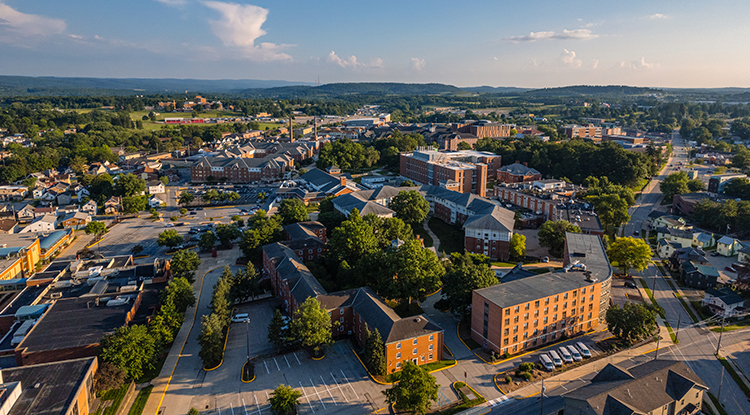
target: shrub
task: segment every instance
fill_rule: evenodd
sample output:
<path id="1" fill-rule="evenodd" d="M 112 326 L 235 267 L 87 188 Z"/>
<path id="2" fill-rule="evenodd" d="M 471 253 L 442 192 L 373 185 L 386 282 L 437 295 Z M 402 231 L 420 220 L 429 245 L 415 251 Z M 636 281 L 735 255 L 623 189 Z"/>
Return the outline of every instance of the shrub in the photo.
<path id="1" fill-rule="evenodd" d="M 506 376 L 505 379 L 506 384 L 509 384 L 513 381 L 512 380 L 511 376 Z"/>
<path id="2" fill-rule="evenodd" d="M 187 209 L 185 208 L 180 208 L 179 212 L 181 215 L 185 215 L 187 213 Z"/>
<path id="3" fill-rule="evenodd" d="M 534 369 L 534 363 L 528 362 L 520 364 L 519 368 L 521 372 L 528 372 Z"/>
<path id="4" fill-rule="evenodd" d="M 445 298 L 438 300 L 433 307 L 442 312 L 445 312 L 449 310 L 450 306 L 449 307 L 449 303 Z"/>
<path id="5" fill-rule="evenodd" d="M 533 377 L 531 373 L 527 372 L 524 372 L 520 374 L 520 376 L 521 378 L 527 381 L 530 381 L 532 378 Z"/>

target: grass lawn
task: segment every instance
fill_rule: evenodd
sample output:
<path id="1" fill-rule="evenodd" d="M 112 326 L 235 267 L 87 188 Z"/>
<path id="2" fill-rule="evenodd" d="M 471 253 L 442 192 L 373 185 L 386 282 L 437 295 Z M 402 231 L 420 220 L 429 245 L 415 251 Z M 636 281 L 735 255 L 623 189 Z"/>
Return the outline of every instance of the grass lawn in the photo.
<path id="1" fill-rule="evenodd" d="M 465 410 L 479 405 L 485 402 L 487 400 L 478 393 L 474 389 L 462 382 L 456 382 L 452 385 L 456 391 L 461 398 L 463 402 L 459 405 L 456 406 L 437 413 L 434 415 L 452 415 L 461 412 Z M 472 400 L 467 399 L 469 398 L 459 389 L 464 388 L 464 387 L 469 388 L 477 398 Z"/>
<path id="2" fill-rule="evenodd" d="M 492 267 L 493 266 L 502 267 L 515 267 L 517 264 L 518 263 L 500 262 L 491 262 Z"/>
<path id="3" fill-rule="evenodd" d="M 424 228 L 422 223 L 419 223 L 412 226 L 413 232 L 418 235 L 423 239 L 425 247 L 430 247 L 434 246 L 434 242 L 432 238 L 429 234 Z"/>
<path id="4" fill-rule="evenodd" d="M 128 414 L 129 415 L 142 415 L 142 413 L 148 400 L 153 389 L 153 384 L 140 390 Z"/>
<path id="5" fill-rule="evenodd" d="M 698 313 L 701 320 L 705 320 L 713 316 L 709 313 L 707 311 L 700 301 L 690 301 L 691 304 L 696 311 Z"/>
<path id="6" fill-rule="evenodd" d="M 154 378 L 158 376 L 166 360 L 168 353 L 164 352 L 157 362 L 153 370 L 145 369 L 143 375 L 140 379 L 136 380 L 136 384 L 147 383 L 154 379 Z"/>
<path id="7" fill-rule="evenodd" d="M 448 224 L 437 218 L 433 217 L 428 220 L 428 225 L 440 241 L 440 245 L 439 250 L 447 254 L 455 252 L 462 253 L 464 252 L 464 232 L 459 228 Z"/>
<path id="8" fill-rule="evenodd" d="M 127 384 L 118 389 L 114 389 L 104 392 L 101 397 L 101 403 L 111 400 L 113 404 L 102 411 L 101 407 L 97 410 L 96 415 L 115 415 L 117 412 L 121 403 L 124 398 L 128 388 L 130 384 Z"/>
<path id="9" fill-rule="evenodd" d="M 741 329 L 747 328 L 750 324 L 750 319 L 746 319 L 735 322 L 734 324 L 728 325 L 725 324 L 723 331 L 726 332 Z M 723 328 L 719 327 L 715 327 L 710 330 L 716 332 L 721 332 Z"/>
<path id="10" fill-rule="evenodd" d="M 423 365 L 419 366 L 429 372 L 434 372 L 445 368 L 453 365 L 457 362 L 454 360 L 443 360 Z M 402 372 L 397 372 L 386 375 L 384 378 L 385 382 L 392 383 L 399 381 L 399 376 Z"/>

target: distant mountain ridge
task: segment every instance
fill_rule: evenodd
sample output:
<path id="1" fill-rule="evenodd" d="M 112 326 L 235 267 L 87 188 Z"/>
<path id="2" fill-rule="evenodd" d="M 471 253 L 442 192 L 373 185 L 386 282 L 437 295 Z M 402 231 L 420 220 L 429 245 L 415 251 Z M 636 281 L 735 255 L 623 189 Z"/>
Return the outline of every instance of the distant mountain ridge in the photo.
<path id="1" fill-rule="evenodd" d="M 316 86 L 289 86 L 260 89 L 250 89 L 241 91 L 242 95 L 263 97 L 286 98 L 320 98 L 349 95 L 433 95 L 456 94 L 467 94 L 467 92 L 455 86 L 436 83 L 415 84 L 405 83 L 368 83 L 335 83 Z"/>

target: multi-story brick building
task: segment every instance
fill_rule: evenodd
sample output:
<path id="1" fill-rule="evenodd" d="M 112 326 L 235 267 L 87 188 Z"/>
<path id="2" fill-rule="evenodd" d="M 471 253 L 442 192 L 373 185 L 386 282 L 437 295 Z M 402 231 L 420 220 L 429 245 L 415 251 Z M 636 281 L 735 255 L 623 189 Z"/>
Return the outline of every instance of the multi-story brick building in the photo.
<path id="1" fill-rule="evenodd" d="M 709 179 L 708 185 L 707 189 L 709 193 L 722 194 L 724 193 L 724 189 L 727 183 L 734 179 L 747 179 L 747 176 L 743 174 L 733 173 L 724 174 L 712 175 Z"/>
<path id="2" fill-rule="evenodd" d="M 437 185 L 451 183 L 460 193 L 474 193 L 481 196 L 485 196 L 488 177 L 495 177 L 501 162 L 501 156 L 489 152 L 467 151 L 450 152 L 444 153 L 424 148 L 410 153 L 401 153 L 400 158 L 400 174 L 407 178 L 423 184 Z"/>
<path id="3" fill-rule="evenodd" d="M 281 243 L 263 246 L 263 255 L 264 275 L 270 278 L 274 291 L 279 298 L 286 313 L 290 315 L 307 299 L 311 297 L 316 298 L 329 313 L 333 322 L 337 323 L 333 329 L 333 338 L 351 337 L 363 348 L 369 332 L 378 329 L 386 350 L 386 366 L 389 373 L 400 369 L 405 360 L 420 365 L 442 361 L 443 339 L 443 330 L 423 315 L 405 318 L 400 318 L 371 288 L 366 287 L 332 293 L 327 293 L 298 256 L 295 251 Z"/>
<path id="4" fill-rule="evenodd" d="M 472 147 L 475 145 L 479 138 L 475 135 L 470 133 L 465 133 L 457 132 L 459 133 L 442 134 L 438 137 L 437 142 L 440 150 L 454 151 L 458 151 L 460 149 L 458 147 L 459 143 L 465 143 Z"/>
<path id="5" fill-rule="evenodd" d="M 455 124 L 451 126 L 454 131 L 462 133 L 468 133 L 472 134 L 478 138 L 502 138 L 509 137 L 511 130 L 515 128 L 515 125 L 511 124 L 506 124 L 494 123 L 486 121 L 465 121 L 461 123 Z"/>
<path id="6" fill-rule="evenodd" d="M 516 162 L 512 164 L 502 167 L 497 170 L 497 180 L 501 183 L 514 183 L 541 180 L 542 176 L 540 172 L 535 169 L 529 167 L 527 162 L 522 163 Z"/>
<path id="7" fill-rule="evenodd" d="M 611 279 L 613 272 L 606 255 L 603 243 L 598 236 L 566 233 L 564 269 L 539 275 L 524 270 L 519 266 L 503 278 L 502 282 L 494 286 L 473 291 L 472 302 L 471 337 L 484 347 L 497 353 L 507 353 L 514 354 L 559 340 L 564 335 L 569 336 L 597 328 L 603 321 L 609 304 Z"/>
<path id="8" fill-rule="evenodd" d="M 569 138 L 586 138 L 591 139 L 595 141 L 600 141 L 602 137 L 602 127 L 589 124 L 584 126 L 578 125 L 572 124 L 574 125 L 566 125 L 563 130 L 565 135 Z"/>
<path id="9" fill-rule="evenodd" d="M 276 154 L 261 158 L 245 158 L 239 157 L 235 158 L 225 157 L 205 157 L 194 163 L 191 167 L 191 182 L 205 182 L 211 179 L 235 183 L 246 183 L 268 179 L 277 179 L 287 168 L 291 168 L 294 164 L 294 159 L 290 156 L 286 154 Z"/>

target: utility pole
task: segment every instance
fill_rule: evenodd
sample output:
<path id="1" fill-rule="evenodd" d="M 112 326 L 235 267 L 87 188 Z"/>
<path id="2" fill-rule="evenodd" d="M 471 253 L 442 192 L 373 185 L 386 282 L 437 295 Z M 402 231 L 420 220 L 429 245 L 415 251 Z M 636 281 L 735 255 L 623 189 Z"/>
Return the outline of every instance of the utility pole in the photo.
<path id="1" fill-rule="evenodd" d="M 682 314 L 678 315 L 678 320 L 677 327 L 675 333 L 675 338 L 678 342 L 679 340 L 678 336 L 681 320 L 681 315 Z"/>
<path id="2" fill-rule="evenodd" d="M 543 409 L 544 395 L 545 390 L 544 383 L 544 378 L 542 378 L 542 383 L 541 396 L 540 415 L 544 415 Z"/>
<path id="3" fill-rule="evenodd" d="M 723 333 L 724 323 L 725 325 L 725 312 L 726 311 L 722 310 L 722 322 L 720 334 L 717 345 L 716 353 L 714 353 L 718 356 L 719 354 L 720 346 Z"/>
<path id="4" fill-rule="evenodd" d="M 657 334 L 657 345 L 654 359 L 655 361 L 658 357 L 659 348 L 660 340 L 661 336 Z"/>

